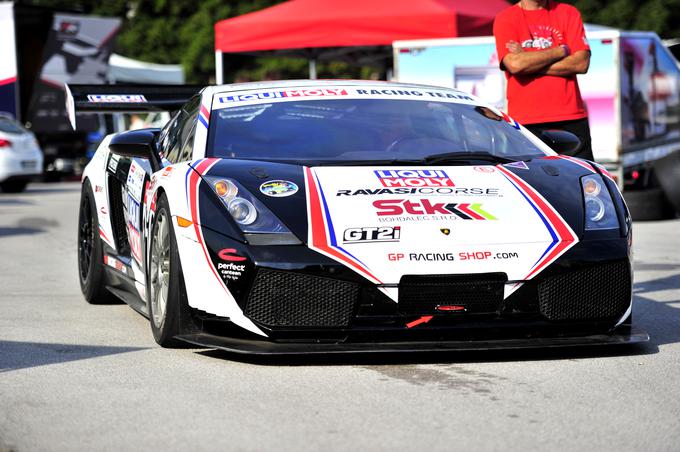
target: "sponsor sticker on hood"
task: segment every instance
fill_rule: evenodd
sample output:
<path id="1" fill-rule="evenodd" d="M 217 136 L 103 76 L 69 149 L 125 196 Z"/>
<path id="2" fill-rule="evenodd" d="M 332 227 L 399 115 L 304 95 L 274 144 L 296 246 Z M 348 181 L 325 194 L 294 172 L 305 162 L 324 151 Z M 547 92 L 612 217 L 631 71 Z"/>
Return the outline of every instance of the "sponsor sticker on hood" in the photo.
<path id="1" fill-rule="evenodd" d="M 309 228 L 308 246 L 340 262 L 376 284 L 398 284 L 403 275 L 444 274 L 505 273 L 509 280 L 526 280 L 532 278 L 578 241 L 577 237 L 558 213 L 539 193 L 520 178 L 501 166 L 486 166 L 482 172 L 479 167 L 460 166 L 456 167 L 318 167 L 305 169 Z M 397 301 L 396 289 L 386 287 L 383 291 Z M 514 291 L 506 288 L 506 297 Z"/>
<path id="2" fill-rule="evenodd" d="M 294 183 L 289 181 L 281 180 L 272 180 L 261 184 L 260 189 L 261 193 L 271 197 L 285 197 L 290 196 L 298 192 L 298 186 Z"/>

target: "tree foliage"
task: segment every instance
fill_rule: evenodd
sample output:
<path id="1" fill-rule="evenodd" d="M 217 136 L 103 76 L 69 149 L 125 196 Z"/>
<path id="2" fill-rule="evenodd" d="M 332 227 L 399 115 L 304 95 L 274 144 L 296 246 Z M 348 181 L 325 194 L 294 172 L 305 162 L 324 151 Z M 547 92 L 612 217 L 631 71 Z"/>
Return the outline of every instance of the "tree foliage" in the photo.
<path id="1" fill-rule="evenodd" d="M 115 51 L 125 56 L 155 63 L 182 63 L 188 83 L 209 83 L 214 75 L 214 25 L 217 21 L 254 11 L 279 3 L 284 0 L 108 0 L 104 2 L 92 0 L 24 0 L 28 3 L 90 14 L 122 17 L 123 25 L 116 44 Z M 680 37 L 680 0 L 560 0 L 577 6 L 586 22 L 633 30 L 652 30 L 665 38 Z M 243 80 L 260 80 L 270 78 L 307 78 L 307 61 L 302 59 L 264 57 L 256 58 L 230 55 L 225 64 L 228 79 Z M 321 78 L 368 78 L 375 75 L 375 69 L 364 67 L 355 67 L 343 62 L 319 64 L 318 71 Z"/>
<path id="2" fill-rule="evenodd" d="M 578 8 L 584 21 L 589 23 L 603 25 L 626 30 L 654 31 L 663 38 L 680 38 L 680 0 L 558 0 L 562 2 L 571 4 Z M 510 1 L 511 4 L 517 1 Z"/>

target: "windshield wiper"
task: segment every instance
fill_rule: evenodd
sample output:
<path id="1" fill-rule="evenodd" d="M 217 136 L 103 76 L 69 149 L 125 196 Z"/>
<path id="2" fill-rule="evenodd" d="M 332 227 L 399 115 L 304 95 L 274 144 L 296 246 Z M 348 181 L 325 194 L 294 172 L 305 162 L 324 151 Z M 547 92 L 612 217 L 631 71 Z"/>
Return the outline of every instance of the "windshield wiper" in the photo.
<path id="1" fill-rule="evenodd" d="M 457 152 L 453 152 L 429 155 L 421 160 L 428 164 L 440 163 L 452 161 L 458 162 L 485 161 L 496 163 L 510 163 L 518 161 L 518 160 L 508 158 L 499 156 L 485 152 Z"/>

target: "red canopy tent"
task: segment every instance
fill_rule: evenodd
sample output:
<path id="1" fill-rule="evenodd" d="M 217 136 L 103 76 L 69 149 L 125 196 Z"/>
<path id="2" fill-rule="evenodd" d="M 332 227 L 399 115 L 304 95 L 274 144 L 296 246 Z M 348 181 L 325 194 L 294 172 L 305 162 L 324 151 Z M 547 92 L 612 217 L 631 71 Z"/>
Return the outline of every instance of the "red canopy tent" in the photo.
<path id="1" fill-rule="evenodd" d="M 355 49 L 391 45 L 394 40 L 444 38 L 467 36 L 491 35 L 493 19 L 498 12 L 510 6 L 506 0 L 292 0 L 272 7 L 215 23 L 215 47 L 217 60 L 218 84 L 221 80 L 221 63 L 222 53 L 254 53 L 271 52 L 308 57 L 313 61 L 318 58 L 329 59 L 342 55 L 347 56 Z"/>

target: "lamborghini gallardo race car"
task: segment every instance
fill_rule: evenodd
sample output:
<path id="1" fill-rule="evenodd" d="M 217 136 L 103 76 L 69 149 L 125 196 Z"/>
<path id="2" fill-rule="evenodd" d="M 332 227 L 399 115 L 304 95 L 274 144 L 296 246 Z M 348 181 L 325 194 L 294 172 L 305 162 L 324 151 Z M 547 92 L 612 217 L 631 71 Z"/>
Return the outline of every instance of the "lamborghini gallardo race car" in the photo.
<path id="1" fill-rule="evenodd" d="M 550 147 L 569 153 L 579 145 L 576 136 L 552 130 L 537 138 L 503 112 L 466 93 L 438 87 L 365 81 L 287 81 L 206 87 L 202 89 L 74 85 L 69 87 L 67 105 L 74 125 L 77 113 L 175 111 L 164 128 L 137 130 L 107 136 L 83 173 L 78 236 L 79 278 L 85 299 L 100 304 L 116 296 L 149 318 L 154 338 L 162 347 L 187 343 L 239 352 L 265 354 L 508 348 L 598 344 L 624 344 L 648 340 L 647 333 L 632 327 L 631 219 L 614 179 L 597 163 L 556 154 Z"/>

